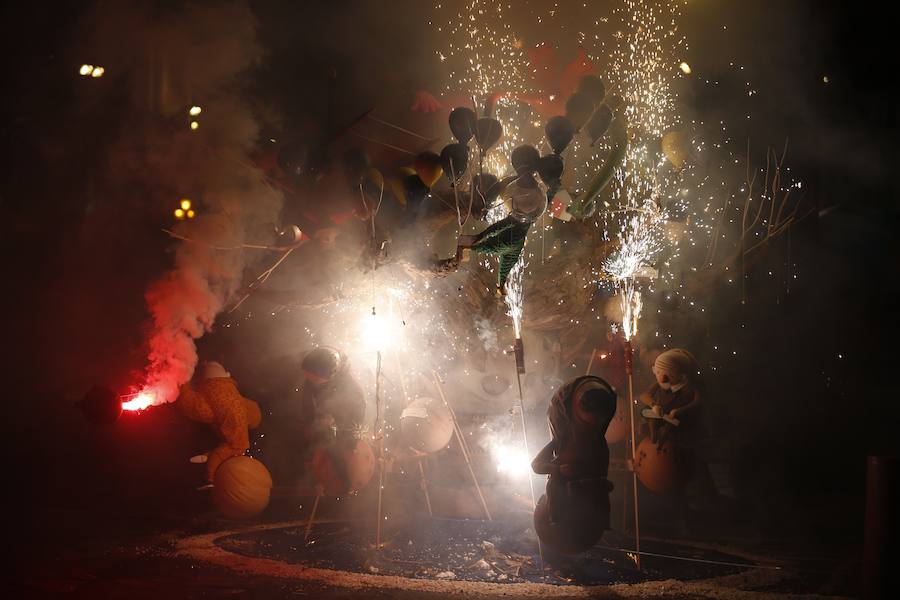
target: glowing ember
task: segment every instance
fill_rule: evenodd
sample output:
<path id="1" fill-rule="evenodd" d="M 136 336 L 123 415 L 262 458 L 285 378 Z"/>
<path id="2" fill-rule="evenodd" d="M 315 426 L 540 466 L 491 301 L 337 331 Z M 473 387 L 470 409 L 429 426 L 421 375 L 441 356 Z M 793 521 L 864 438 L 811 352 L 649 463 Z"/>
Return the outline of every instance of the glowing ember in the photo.
<path id="1" fill-rule="evenodd" d="M 143 391 L 133 394 L 125 395 L 121 397 L 123 399 L 122 408 L 127 411 L 141 411 L 158 403 L 156 397 L 156 392 L 152 390 L 141 390 Z M 129 400 L 123 400 L 127 398 Z"/>

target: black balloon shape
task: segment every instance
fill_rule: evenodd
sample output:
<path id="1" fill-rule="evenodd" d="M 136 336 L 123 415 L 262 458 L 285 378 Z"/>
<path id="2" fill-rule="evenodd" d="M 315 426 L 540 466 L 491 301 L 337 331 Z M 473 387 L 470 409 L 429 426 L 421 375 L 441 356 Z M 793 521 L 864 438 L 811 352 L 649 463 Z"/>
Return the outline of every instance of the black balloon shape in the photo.
<path id="1" fill-rule="evenodd" d="M 576 130 L 571 120 L 563 116 L 555 116 L 548 121 L 545 127 L 545 134 L 551 147 L 556 154 L 560 154 L 566 148 L 573 138 Z"/>
<path id="2" fill-rule="evenodd" d="M 564 164 L 562 158 L 557 154 L 551 154 L 540 158 L 537 164 L 537 172 L 544 184 L 551 187 L 559 182 L 564 170 Z"/>
<path id="3" fill-rule="evenodd" d="M 451 131 L 456 139 L 461 143 L 466 144 L 475 134 L 476 129 L 477 115 L 472 109 L 464 107 L 457 107 L 452 110 L 449 116 L 449 124 Z"/>
<path id="4" fill-rule="evenodd" d="M 442 149 L 440 156 L 442 167 L 445 175 L 452 184 L 460 179 L 467 169 L 469 152 L 467 144 L 462 143 L 449 144 Z"/>
<path id="5" fill-rule="evenodd" d="M 486 117 L 482 117 L 476 121 L 475 138 L 477 143 L 482 152 L 485 152 L 494 146 L 499 141 L 503 134 L 503 128 L 501 124 L 497 119 Z"/>
<path id="6" fill-rule="evenodd" d="M 595 105 L 593 101 L 588 95 L 579 92 L 575 92 L 566 102 L 565 109 L 566 116 L 569 118 L 576 130 L 580 130 L 584 124 L 588 121 L 594 111 Z"/>
<path id="7" fill-rule="evenodd" d="M 594 113 L 585 125 L 585 130 L 591 139 L 592 144 L 605 134 L 609 128 L 613 118 L 613 113 L 607 105 L 603 104 L 595 110 Z"/>
<path id="8" fill-rule="evenodd" d="M 538 150 L 532 146 L 528 145 L 520 145 L 513 150 L 510 158 L 512 166 L 518 175 L 522 175 L 536 170 L 540 155 Z"/>
<path id="9" fill-rule="evenodd" d="M 605 85 L 599 77 L 592 75 L 586 75 L 579 80 L 577 87 L 576 92 L 587 95 L 595 105 L 599 105 L 604 99 L 606 94 Z"/>

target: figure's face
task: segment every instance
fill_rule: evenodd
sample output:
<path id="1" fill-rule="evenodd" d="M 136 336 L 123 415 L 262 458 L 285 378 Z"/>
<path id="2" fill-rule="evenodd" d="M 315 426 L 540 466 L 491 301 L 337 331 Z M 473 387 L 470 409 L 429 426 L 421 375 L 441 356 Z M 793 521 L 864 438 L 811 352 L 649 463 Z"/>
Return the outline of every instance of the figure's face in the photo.
<path id="1" fill-rule="evenodd" d="M 313 373 L 304 370 L 303 373 L 305 380 L 316 386 L 321 385 L 327 381 L 327 380 Z"/>
<path id="2" fill-rule="evenodd" d="M 659 370 L 654 367 L 653 370 L 655 376 L 658 384 L 665 390 L 669 390 L 671 386 L 681 384 L 685 379 L 685 375 L 676 376 L 664 371 Z"/>

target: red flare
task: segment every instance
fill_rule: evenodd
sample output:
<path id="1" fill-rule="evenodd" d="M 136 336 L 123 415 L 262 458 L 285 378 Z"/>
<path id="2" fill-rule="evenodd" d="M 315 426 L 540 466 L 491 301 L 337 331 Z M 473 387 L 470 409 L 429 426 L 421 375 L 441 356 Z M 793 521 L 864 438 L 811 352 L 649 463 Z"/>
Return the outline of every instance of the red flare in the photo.
<path id="1" fill-rule="evenodd" d="M 122 402 L 122 409 L 126 411 L 141 411 L 154 405 L 159 403 L 157 399 L 157 395 L 155 391 L 145 389 L 133 394 L 129 394 L 121 396 Z"/>

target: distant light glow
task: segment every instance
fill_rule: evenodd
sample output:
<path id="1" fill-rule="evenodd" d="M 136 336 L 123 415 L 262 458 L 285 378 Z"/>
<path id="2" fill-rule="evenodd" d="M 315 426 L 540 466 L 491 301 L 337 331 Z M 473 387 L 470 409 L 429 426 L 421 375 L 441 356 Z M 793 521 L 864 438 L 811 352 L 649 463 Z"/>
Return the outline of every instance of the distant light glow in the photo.
<path id="1" fill-rule="evenodd" d="M 182 208 L 178 208 L 174 210 L 174 214 L 175 218 L 179 219 L 183 219 L 185 216 L 185 212 Z"/>
<path id="2" fill-rule="evenodd" d="M 197 130 L 199 127 L 199 123 L 196 121 L 191 121 L 190 126 L 191 130 Z"/>
<path id="3" fill-rule="evenodd" d="M 192 203 L 190 199 L 185 198 L 180 200 L 180 208 L 184 210 L 188 210 L 192 207 Z"/>
<path id="4" fill-rule="evenodd" d="M 79 69 L 79 75 L 84 76 L 89 76 L 93 78 L 98 78 L 103 76 L 105 72 L 105 68 L 101 66 L 97 66 L 88 64 L 82 64 Z"/>
<path id="5" fill-rule="evenodd" d="M 190 116 L 195 116 L 199 115 L 202 111 L 202 107 L 195 105 L 194 105 L 190 107 L 189 112 Z"/>
<path id="6" fill-rule="evenodd" d="M 686 75 L 692 74 L 692 70 L 690 66 L 687 62 L 681 62 L 679 66 L 682 72 Z"/>

